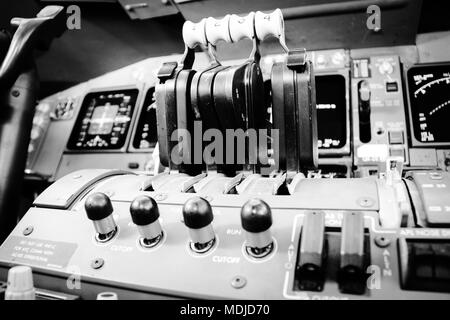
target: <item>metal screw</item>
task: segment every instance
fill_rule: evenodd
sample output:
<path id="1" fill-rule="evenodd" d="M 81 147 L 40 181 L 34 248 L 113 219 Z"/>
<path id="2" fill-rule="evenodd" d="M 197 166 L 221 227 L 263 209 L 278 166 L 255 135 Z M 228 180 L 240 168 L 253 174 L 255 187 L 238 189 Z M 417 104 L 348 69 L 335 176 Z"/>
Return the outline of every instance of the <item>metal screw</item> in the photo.
<path id="1" fill-rule="evenodd" d="M 231 285 L 233 288 L 238 289 L 242 288 L 246 285 L 247 281 L 244 277 L 240 276 L 235 276 L 231 281 Z"/>
<path id="2" fill-rule="evenodd" d="M 91 267 L 94 269 L 99 269 L 103 266 L 105 262 L 104 259 L 100 258 L 97 258 L 91 261 Z"/>
<path id="3" fill-rule="evenodd" d="M 30 226 L 26 227 L 23 231 L 23 235 L 26 236 L 30 235 L 34 230 L 34 227 L 33 226 Z"/>
<path id="4" fill-rule="evenodd" d="M 362 207 L 372 207 L 374 204 L 375 203 L 373 199 L 369 198 L 362 197 L 364 198 L 359 198 L 357 201 L 358 205 Z"/>
<path id="5" fill-rule="evenodd" d="M 376 245 L 381 248 L 385 248 L 389 246 L 391 242 L 391 240 L 390 239 L 383 236 L 376 236 L 374 240 Z"/>

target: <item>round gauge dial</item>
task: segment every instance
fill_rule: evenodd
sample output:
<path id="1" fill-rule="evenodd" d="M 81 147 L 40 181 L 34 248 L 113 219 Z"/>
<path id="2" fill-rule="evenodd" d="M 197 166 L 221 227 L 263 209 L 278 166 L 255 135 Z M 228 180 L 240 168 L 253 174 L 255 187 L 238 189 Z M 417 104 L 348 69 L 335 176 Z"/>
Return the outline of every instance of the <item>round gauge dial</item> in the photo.
<path id="1" fill-rule="evenodd" d="M 410 104 L 410 108 L 412 123 L 412 130 L 417 141 L 428 144 L 443 143 L 450 143 L 450 130 L 448 126 L 450 118 L 450 64 L 440 64 L 438 65 L 429 65 L 415 66 L 408 70 L 408 81 Z"/>

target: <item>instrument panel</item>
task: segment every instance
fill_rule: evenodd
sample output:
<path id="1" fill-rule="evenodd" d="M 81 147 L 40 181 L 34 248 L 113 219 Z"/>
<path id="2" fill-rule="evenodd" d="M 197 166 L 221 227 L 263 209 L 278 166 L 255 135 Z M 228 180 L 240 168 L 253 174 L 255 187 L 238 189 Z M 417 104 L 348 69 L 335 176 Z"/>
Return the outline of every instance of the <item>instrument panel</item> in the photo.
<path id="1" fill-rule="evenodd" d="M 372 50 L 339 50 L 314 51 L 309 54 L 316 74 L 316 91 L 318 127 L 319 171 L 335 177 L 367 176 L 377 173 L 379 158 L 390 156 L 402 158 L 406 166 L 441 168 L 447 170 L 450 164 L 450 132 L 444 127 L 449 116 L 450 63 L 418 64 L 419 61 L 390 50 L 374 55 Z M 154 170 L 152 154 L 157 142 L 156 110 L 154 92 L 156 75 L 154 71 L 170 57 L 160 57 L 145 60 L 56 94 L 41 101 L 36 110 L 46 110 L 44 122 L 41 111 L 36 113 L 33 135 L 39 131 L 38 139 L 33 137 L 30 144 L 27 171 L 53 179 L 82 168 L 114 168 L 119 164 L 122 169 Z M 270 55 L 261 60 L 261 67 L 264 75 L 268 74 L 272 63 L 278 61 L 279 55 Z M 65 116 L 57 116 L 61 102 L 70 101 L 70 113 Z M 370 138 L 368 142 L 361 140 L 362 128 Z M 360 123 L 366 115 L 371 120 L 363 128 Z M 142 71 L 144 76 L 134 77 Z M 200 59 L 199 64 L 209 63 Z M 362 83 L 365 91 L 361 91 Z"/>
<path id="2" fill-rule="evenodd" d="M 41 194 L 0 251 L 0 278 L 6 278 L 7 268 L 18 263 L 29 264 L 46 281 L 37 282 L 35 286 L 58 291 L 61 281 L 72 274 L 71 266 L 80 266 L 79 275 L 93 287 L 80 293 L 81 297 L 92 299 L 104 288 L 120 290 L 120 298 L 136 296 L 136 287 L 141 294 L 163 294 L 171 297 L 292 299 L 417 299 L 421 298 L 448 299 L 450 284 L 447 271 L 450 236 L 448 226 L 450 173 L 438 170 L 438 161 L 450 161 L 450 144 L 443 127 L 448 116 L 446 107 L 436 108 L 448 100 L 448 64 L 418 65 L 418 61 L 408 64 L 399 51 L 365 50 L 325 50 L 310 53 L 315 70 L 318 131 L 319 164 L 318 169 L 300 172 L 288 181 L 286 175 L 268 176 L 247 172 L 226 175 L 209 170 L 196 175 L 176 170 L 155 170 L 157 133 L 155 95 L 155 71 L 163 62 L 176 61 L 178 57 L 165 57 L 132 65 L 45 100 L 49 114 L 55 113 L 56 101 L 72 99 L 72 112 L 65 116 L 52 117 L 39 145 L 34 168 L 54 168 L 56 181 Z M 274 223 L 257 230 L 245 228 L 259 224 L 241 214 L 253 197 L 261 200 L 255 204 L 265 209 L 262 213 Z M 421 142 L 414 130 L 415 117 L 427 112 L 440 121 L 427 119 L 426 127 L 435 139 Z M 135 208 L 144 208 L 149 198 L 155 201 L 145 214 L 159 214 L 155 221 L 138 225 Z M 201 225 L 189 225 L 187 212 L 191 205 L 207 210 L 194 212 L 198 216 L 214 218 Z M 50 258 L 41 257 L 35 245 L 56 247 Z M 380 287 L 368 285 L 367 279 L 380 272 Z M 147 266 L 148 259 L 162 262 Z M 182 273 L 175 266 L 184 265 Z M 267 61 L 277 62 L 276 55 Z M 273 281 L 259 281 L 270 277 Z"/>
<path id="3" fill-rule="evenodd" d="M 157 142 L 156 112 L 155 96 L 155 88 L 151 86 L 148 90 L 145 97 L 141 111 L 138 117 L 136 128 L 134 129 L 131 147 L 132 149 L 142 151 L 148 151 L 154 148 Z"/>
<path id="4" fill-rule="evenodd" d="M 432 146 L 436 146 L 450 143 L 450 131 L 448 128 L 448 121 L 450 118 L 450 63 L 443 63 L 441 64 L 434 64 L 416 65 L 409 69 L 407 73 L 407 79 L 409 91 L 411 129 L 413 139 L 413 143 L 423 145 Z"/>

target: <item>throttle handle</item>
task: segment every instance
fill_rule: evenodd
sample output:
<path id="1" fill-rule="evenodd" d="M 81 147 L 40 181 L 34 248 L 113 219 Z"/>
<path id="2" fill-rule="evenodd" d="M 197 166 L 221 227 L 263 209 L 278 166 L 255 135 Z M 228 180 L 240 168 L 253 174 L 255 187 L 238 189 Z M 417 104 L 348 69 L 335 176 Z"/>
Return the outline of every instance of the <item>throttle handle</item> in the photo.
<path id="1" fill-rule="evenodd" d="M 230 15 L 226 15 L 223 19 L 217 19 L 210 17 L 206 19 L 205 31 L 207 40 L 210 44 L 215 45 L 221 40 L 222 40 L 228 43 L 232 43 L 229 28 Z"/>
<path id="2" fill-rule="evenodd" d="M 258 10 L 255 15 L 255 26 L 256 34 L 257 38 L 261 41 L 271 36 L 275 37 L 279 39 L 284 38 L 284 21 L 282 13 L 280 9 L 276 9 L 271 13 L 264 13 Z"/>
<path id="3" fill-rule="evenodd" d="M 246 16 L 242 17 L 235 14 L 230 16 L 229 25 L 229 32 L 232 42 L 237 42 L 240 40 L 245 38 L 252 39 L 255 37 L 255 27 L 254 29 L 255 13 L 251 12 Z"/>
<path id="4" fill-rule="evenodd" d="M 186 21 L 183 26 L 182 33 L 183 39 L 186 46 L 192 49 L 199 45 L 207 45 L 206 31 L 205 30 L 206 19 L 202 19 L 199 23 L 194 23 L 190 21 Z"/>

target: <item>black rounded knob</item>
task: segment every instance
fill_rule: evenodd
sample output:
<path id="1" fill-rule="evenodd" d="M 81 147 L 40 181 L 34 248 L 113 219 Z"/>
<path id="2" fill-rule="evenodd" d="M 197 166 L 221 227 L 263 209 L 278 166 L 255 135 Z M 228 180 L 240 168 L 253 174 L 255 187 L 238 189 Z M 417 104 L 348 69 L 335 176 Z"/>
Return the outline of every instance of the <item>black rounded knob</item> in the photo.
<path id="1" fill-rule="evenodd" d="M 142 226 L 148 225 L 154 223 L 160 217 L 158 206 L 154 199 L 146 195 L 142 195 L 134 199 L 130 206 L 130 210 L 131 216 L 133 223 L 137 225 Z"/>
<path id="2" fill-rule="evenodd" d="M 241 221 L 243 229 L 248 232 L 257 233 L 263 232 L 269 229 L 272 225 L 272 217 L 271 210 L 268 204 L 262 200 L 255 198 L 256 199 L 251 199 L 244 204 L 241 210 Z"/>
<path id="3" fill-rule="evenodd" d="M 89 219 L 94 221 L 99 220 L 106 218 L 112 214 L 113 208 L 110 199 L 107 195 L 103 193 L 98 192 L 88 196 L 85 202 L 85 208 L 87 215 Z"/>
<path id="4" fill-rule="evenodd" d="M 450 166 L 450 157 L 447 157 L 444 161 L 445 166 L 448 166 L 446 167 Z"/>
<path id="5" fill-rule="evenodd" d="M 213 220 L 213 214 L 212 209 L 208 201 L 203 198 L 199 197 L 193 197 L 186 201 L 183 207 L 183 215 L 184 221 L 187 227 L 193 229 L 199 229 L 208 226 Z"/>

